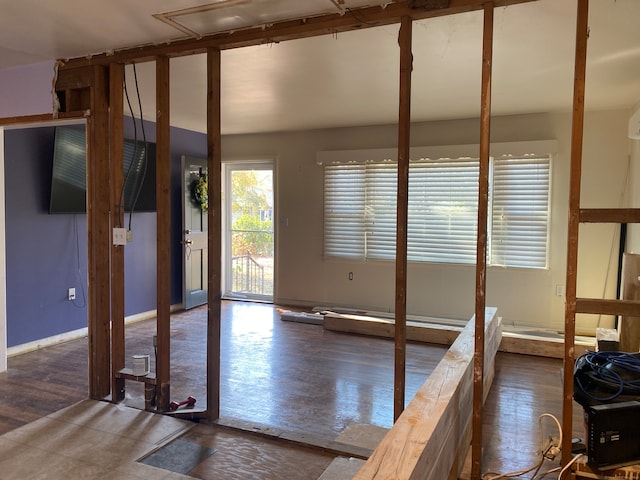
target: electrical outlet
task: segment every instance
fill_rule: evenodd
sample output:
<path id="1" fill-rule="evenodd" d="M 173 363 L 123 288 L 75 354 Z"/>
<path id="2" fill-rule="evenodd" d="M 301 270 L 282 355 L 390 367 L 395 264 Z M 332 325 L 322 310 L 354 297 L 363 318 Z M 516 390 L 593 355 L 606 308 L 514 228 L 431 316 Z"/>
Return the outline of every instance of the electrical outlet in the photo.
<path id="1" fill-rule="evenodd" d="M 550 436 L 545 447 L 542 452 L 543 457 L 550 460 L 555 460 L 556 456 L 560 454 L 561 451 L 559 439 L 554 437 Z"/>
<path id="2" fill-rule="evenodd" d="M 126 229 L 117 227 L 113 227 L 113 244 L 117 246 L 121 246 L 126 245 L 127 241 L 126 234 Z"/>
<path id="3" fill-rule="evenodd" d="M 75 300 L 76 298 L 76 292 L 75 288 L 72 287 L 68 289 L 68 300 L 71 301 Z"/>

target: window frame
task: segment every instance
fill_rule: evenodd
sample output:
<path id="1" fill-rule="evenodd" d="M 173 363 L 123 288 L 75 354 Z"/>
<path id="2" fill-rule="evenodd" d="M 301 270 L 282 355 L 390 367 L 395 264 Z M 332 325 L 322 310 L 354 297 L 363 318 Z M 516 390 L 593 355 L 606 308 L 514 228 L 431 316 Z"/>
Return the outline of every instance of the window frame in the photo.
<path id="1" fill-rule="evenodd" d="M 492 144 L 490 163 L 490 189 L 488 226 L 487 265 L 506 268 L 548 269 L 550 253 L 551 203 L 553 154 L 557 143 L 553 141 L 515 142 L 503 144 Z M 515 173 L 515 181 L 521 181 L 521 177 L 525 179 L 524 186 L 528 189 L 531 181 L 528 177 L 527 166 L 532 160 L 541 165 L 546 188 L 543 192 L 544 205 L 536 207 L 536 218 L 545 218 L 536 241 L 545 247 L 543 253 L 538 249 L 538 261 L 532 264 L 523 254 L 517 261 L 506 257 L 517 258 L 517 249 L 497 248 L 493 233 L 508 228 L 496 221 L 494 210 L 495 178 L 495 164 L 508 164 L 515 161 L 523 170 Z M 422 245 L 411 232 L 417 228 L 411 221 L 411 213 L 408 226 L 409 240 L 408 261 L 418 263 L 436 263 L 456 265 L 472 265 L 476 263 L 475 253 L 477 238 L 477 176 L 471 180 L 463 173 L 461 177 L 475 182 L 473 194 L 465 189 L 465 202 L 457 202 L 458 191 L 448 199 L 446 191 L 440 201 L 444 208 L 465 208 L 472 204 L 473 210 L 456 228 L 464 229 L 470 227 L 469 219 L 473 218 L 473 234 L 458 236 L 464 244 L 466 254 L 461 257 L 452 256 L 448 251 L 437 255 L 427 249 L 417 255 L 412 254 L 411 243 Z M 369 217 L 358 223 L 365 229 L 361 233 L 361 251 L 327 251 L 327 239 L 332 237 L 327 234 L 327 169 L 324 167 L 323 178 L 325 193 L 323 204 L 325 218 L 323 248 L 325 258 L 361 261 L 395 260 L 395 203 L 397 195 L 393 194 L 393 205 L 386 210 L 394 212 L 390 221 L 388 213 L 377 229 L 386 232 L 386 239 L 376 238 L 381 247 L 375 241 L 369 244 L 370 238 L 377 230 L 369 225 Z M 360 171 L 361 178 L 379 170 L 388 173 L 390 169 L 397 173 L 396 163 L 392 159 L 397 153 L 395 149 L 376 149 L 324 152 L 317 152 L 317 164 Z M 420 170 L 437 169 L 444 165 L 454 168 L 460 165 L 478 164 L 477 156 L 478 146 L 457 146 L 421 147 L 412 149 L 411 158 L 420 158 L 410 163 L 410 182 L 409 209 L 415 200 L 411 193 L 411 177 L 417 175 Z M 524 240 L 528 239 L 529 233 L 526 226 L 513 230 Z M 515 215 L 509 218 L 514 221 L 526 217 L 521 209 L 515 208 Z M 444 181 L 438 184 L 436 179 L 435 190 L 449 184 Z M 507 177 L 504 167 L 498 167 L 502 175 Z M 428 179 L 428 173 L 420 172 L 423 179 Z M 389 178 L 384 181 L 388 195 Z M 391 180 L 395 188 L 397 181 L 395 177 Z M 364 185 L 360 190 L 373 187 Z M 393 249 L 388 250 L 392 241 Z M 440 244 L 446 244 L 446 238 Z M 445 175 L 452 173 L 444 171 Z"/>

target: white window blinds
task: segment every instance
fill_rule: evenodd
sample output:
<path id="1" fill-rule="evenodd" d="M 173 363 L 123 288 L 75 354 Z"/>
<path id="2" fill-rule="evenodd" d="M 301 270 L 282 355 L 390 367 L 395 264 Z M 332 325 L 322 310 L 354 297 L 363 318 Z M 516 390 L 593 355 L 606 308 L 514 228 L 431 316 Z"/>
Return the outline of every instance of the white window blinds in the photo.
<path id="1" fill-rule="evenodd" d="M 544 268 L 547 264 L 547 247 L 549 212 L 550 161 L 548 157 L 540 158 L 506 158 L 493 160 L 493 168 L 491 196 L 492 214 L 489 241 L 490 263 L 494 265 L 536 268 Z"/>
<path id="2" fill-rule="evenodd" d="M 324 244 L 325 254 L 331 256 L 353 258 L 364 258 L 365 252 L 365 172 L 364 165 L 334 165 L 325 169 L 324 192 L 324 203 L 325 207 L 324 224 Z"/>
<path id="3" fill-rule="evenodd" d="M 475 262 L 477 235 L 477 213 L 479 161 L 471 158 L 423 160 L 410 163 L 408 213 L 408 257 L 409 261 L 470 264 Z M 358 259 L 395 259 L 397 164 L 388 161 L 378 163 L 331 164 L 324 167 L 324 235 L 325 256 Z M 492 265 L 545 268 L 547 264 L 550 165 L 549 156 L 528 157 L 491 159 L 488 263 Z"/>
<path id="4" fill-rule="evenodd" d="M 410 165 L 409 183 L 408 235 L 408 259 L 412 261 L 447 262 L 456 263 L 475 263 L 477 227 L 477 207 L 479 162 L 474 159 L 460 159 L 458 160 L 437 160 L 417 163 Z"/>

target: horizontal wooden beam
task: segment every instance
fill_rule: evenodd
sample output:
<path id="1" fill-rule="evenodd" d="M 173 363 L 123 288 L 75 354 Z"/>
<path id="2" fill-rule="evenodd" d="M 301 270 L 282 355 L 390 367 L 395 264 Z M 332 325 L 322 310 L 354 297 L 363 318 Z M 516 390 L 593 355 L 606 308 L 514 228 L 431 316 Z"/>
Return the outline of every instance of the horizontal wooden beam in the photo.
<path id="1" fill-rule="evenodd" d="M 47 123 L 56 120 L 52 113 L 46 113 L 42 114 L 38 114 L 21 116 L 7 117 L 0 117 L 0 127 L 5 126 L 25 125 L 34 124 Z"/>
<path id="2" fill-rule="evenodd" d="M 346 13 L 326 14 L 313 17 L 290 20 L 238 30 L 208 35 L 198 39 L 192 38 L 120 50 L 113 53 L 104 53 L 92 56 L 64 60 L 60 70 L 98 64 L 107 64 L 115 62 L 132 63 L 154 60 L 157 56 L 166 56 L 173 57 L 204 53 L 209 47 L 223 50 L 265 44 L 278 43 L 284 41 L 338 33 L 398 23 L 404 15 L 416 20 L 462 13 L 483 9 L 487 0 L 451 0 L 448 8 L 412 8 L 407 0 L 402 0 L 382 6 L 367 7 L 351 9 Z M 494 0 L 495 8 L 530 2 L 538 0 Z"/>
<path id="3" fill-rule="evenodd" d="M 640 316 L 640 301 L 634 300 L 597 299 L 576 298 L 576 313 L 611 315 Z"/>
<path id="4" fill-rule="evenodd" d="M 49 126 L 52 122 L 56 122 L 59 124 L 69 123 L 70 124 L 77 124 L 87 120 L 91 114 L 90 108 L 84 111 L 68 112 L 59 112 L 56 116 L 52 113 L 39 114 L 10 117 L 0 117 L 0 127 L 7 126 L 27 126 L 31 127 L 44 126 Z"/>
<path id="5" fill-rule="evenodd" d="M 580 209 L 579 214 L 579 222 L 584 223 L 640 223 L 640 208 L 612 208 L 610 209 Z"/>

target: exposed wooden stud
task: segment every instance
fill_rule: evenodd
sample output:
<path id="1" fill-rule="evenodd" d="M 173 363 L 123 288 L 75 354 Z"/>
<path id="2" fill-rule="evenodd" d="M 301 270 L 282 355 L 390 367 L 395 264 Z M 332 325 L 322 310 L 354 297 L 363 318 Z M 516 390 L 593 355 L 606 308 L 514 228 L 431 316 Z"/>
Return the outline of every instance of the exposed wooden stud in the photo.
<path id="1" fill-rule="evenodd" d="M 167 411 L 170 403 L 170 315 L 171 293 L 171 269 L 170 256 L 166 254 L 171 250 L 171 200 L 170 195 L 171 181 L 170 148 L 170 83 L 169 57 L 157 57 L 156 62 L 156 185 L 157 223 L 157 359 L 156 370 L 157 408 L 161 411 Z"/>
<path id="2" fill-rule="evenodd" d="M 220 402 L 220 337 L 221 315 L 221 243 L 222 235 L 221 216 L 222 202 L 221 197 L 222 175 L 221 146 L 221 54 L 220 50 L 212 48 L 207 50 L 207 142 L 208 156 L 207 167 L 209 180 L 208 185 L 209 208 L 208 213 L 208 277 L 207 281 L 208 295 L 207 352 L 207 420 L 213 421 L 219 418 Z"/>
<path id="3" fill-rule="evenodd" d="M 571 146 L 569 205 L 567 256 L 565 316 L 565 347 L 563 365 L 563 394 L 562 429 L 567 434 L 563 437 L 562 452 L 562 462 L 564 466 L 571 460 L 571 435 L 573 424 L 573 373 L 575 357 L 575 328 L 576 298 L 580 203 L 580 190 L 582 162 L 582 152 L 584 117 L 584 100 L 586 69 L 586 61 L 588 30 L 588 0 L 578 0 L 577 13 L 573 107 Z"/>
<path id="4" fill-rule="evenodd" d="M 121 194 L 124 180 L 123 167 L 124 135 L 124 107 L 123 98 L 124 64 L 112 64 L 109 68 L 109 113 L 110 135 L 109 144 L 110 148 L 111 232 L 112 239 L 113 227 L 124 227 L 124 214 L 121 199 Z M 115 246 L 111 240 L 111 337 L 112 400 L 116 402 L 124 400 L 124 393 L 125 379 L 116 374 L 125 367 L 125 350 L 124 305 L 125 299 L 124 276 L 124 246 Z"/>
<path id="5" fill-rule="evenodd" d="M 105 68 L 97 65 L 93 70 L 90 87 L 91 97 L 91 114 L 87 121 L 87 218 L 88 240 L 88 321 L 89 371 L 89 392 L 92 399 L 101 399 L 109 395 L 111 383 L 110 332 L 111 299 L 110 290 L 110 229 L 109 150 L 108 143 L 104 140 L 109 138 L 108 105 L 108 94 Z"/>
<path id="6" fill-rule="evenodd" d="M 479 480 L 481 473 L 482 445 L 482 421 L 484 390 L 483 386 L 484 378 L 484 316 L 486 300 L 486 263 L 487 241 L 488 197 L 491 113 L 491 94 L 492 72 L 494 3 L 489 2 L 484 7 L 483 47 L 482 60 L 482 73 L 480 129 L 479 176 L 476 266 L 475 335 L 473 398 L 472 433 L 472 459 L 471 480 Z"/>
<path id="7" fill-rule="evenodd" d="M 402 18 L 398 40 L 400 48 L 400 77 L 399 100 L 397 196 L 396 239 L 396 275 L 395 298 L 395 333 L 394 420 L 397 420 L 404 409 L 405 398 L 406 338 L 406 300 L 407 278 L 407 233 L 410 144 L 411 102 L 411 78 L 413 67 L 412 44 L 412 19 L 407 16 Z"/>
<path id="8" fill-rule="evenodd" d="M 399 23 L 403 17 L 408 16 L 415 20 L 437 17 L 479 10 L 483 9 L 487 0 L 451 0 L 449 8 L 433 9 L 412 9 L 405 0 L 388 3 L 384 9 L 378 6 L 351 9 L 353 15 L 330 14 L 304 19 L 300 19 L 277 22 L 265 28 L 261 26 L 205 36 L 199 39 L 180 40 L 168 43 L 131 48 L 113 53 L 96 55 L 89 58 L 83 57 L 67 60 L 61 69 L 97 64 L 106 64 L 114 62 L 138 62 L 151 60 L 157 56 L 179 56 L 205 53 L 208 48 L 217 48 L 222 50 L 312 37 Z M 494 0 L 495 7 L 500 7 L 530 2 L 535 0 Z"/>

